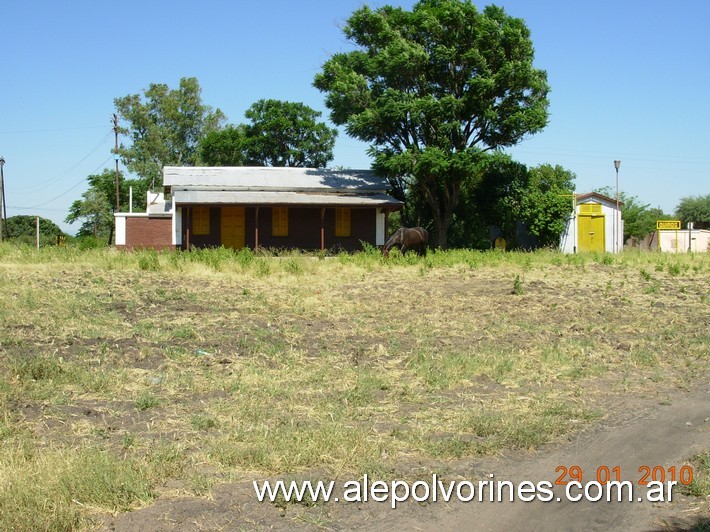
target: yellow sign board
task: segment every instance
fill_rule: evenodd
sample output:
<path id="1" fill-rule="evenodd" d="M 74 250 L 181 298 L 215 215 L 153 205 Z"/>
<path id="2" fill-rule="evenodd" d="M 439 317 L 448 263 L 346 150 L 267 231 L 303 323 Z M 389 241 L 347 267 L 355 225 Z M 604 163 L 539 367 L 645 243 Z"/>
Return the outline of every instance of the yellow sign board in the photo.
<path id="1" fill-rule="evenodd" d="M 681 229 L 681 221 L 675 220 L 658 220 L 656 225 L 658 230 L 677 230 Z"/>

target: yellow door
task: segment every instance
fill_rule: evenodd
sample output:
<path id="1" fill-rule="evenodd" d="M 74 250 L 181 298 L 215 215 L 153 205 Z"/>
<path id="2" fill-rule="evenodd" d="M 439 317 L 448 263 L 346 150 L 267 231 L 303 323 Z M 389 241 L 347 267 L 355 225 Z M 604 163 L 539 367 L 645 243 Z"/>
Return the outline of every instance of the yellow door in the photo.
<path id="1" fill-rule="evenodd" d="M 580 252 L 590 251 L 605 252 L 605 219 L 604 215 L 580 215 L 578 218 L 578 244 Z"/>
<path id="2" fill-rule="evenodd" d="M 245 218 L 244 207 L 221 207 L 221 244 L 227 248 L 239 249 L 244 247 L 245 243 Z"/>

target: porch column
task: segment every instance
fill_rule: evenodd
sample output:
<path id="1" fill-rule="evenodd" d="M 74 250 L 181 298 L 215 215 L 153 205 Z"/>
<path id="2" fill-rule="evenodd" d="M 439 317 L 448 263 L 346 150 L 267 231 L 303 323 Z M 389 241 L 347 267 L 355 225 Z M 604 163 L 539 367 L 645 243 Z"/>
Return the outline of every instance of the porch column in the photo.
<path id="1" fill-rule="evenodd" d="M 186 229 L 185 238 L 186 250 L 190 250 L 190 233 L 192 225 L 192 207 L 188 207 L 186 210 L 186 225 L 187 225 Z"/>
<path id="2" fill-rule="evenodd" d="M 259 209 L 258 205 L 255 209 L 255 251 L 258 251 L 259 243 Z"/>
<path id="3" fill-rule="evenodd" d="M 322 252 L 325 248 L 325 240 L 324 225 L 325 209 L 326 211 L 325 207 L 321 208 L 321 226 L 320 230 L 321 238 L 321 250 Z"/>
<path id="4" fill-rule="evenodd" d="M 384 227 L 384 241 L 387 242 L 388 236 L 389 218 L 390 210 L 391 209 L 388 208 L 384 209 L 385 218 Z"/>

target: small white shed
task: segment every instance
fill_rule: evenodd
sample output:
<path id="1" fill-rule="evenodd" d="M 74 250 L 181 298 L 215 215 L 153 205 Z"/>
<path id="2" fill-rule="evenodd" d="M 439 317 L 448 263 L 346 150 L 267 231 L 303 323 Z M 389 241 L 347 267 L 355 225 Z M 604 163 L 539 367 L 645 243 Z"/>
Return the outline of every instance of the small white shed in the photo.
<path id="1" fill-rule="evenodd" d="M 561 237 L 560 249 L 565 253 L 588 252 L 605 252 L 614 253 L 623 250 L 623 220 L 621 216 L 620 207 L 617 211 L 616 200 L 591 191 L 591 193 L 575 194 L 574 209 L 566 228 Z M 619 206 L 624 205 L 620 201 Z"/>
<path id="2" fill-rule="evenodd" d="M 654 250 L 658 249 L 663 252 L 684 253 L 689 251 L 696 252 L 706 252 L 710 250 L 710 230 L 692 229 L 679 229 L 677 230 L 659 230 L 655 233 L 650 245 L 650 248 Z"/>

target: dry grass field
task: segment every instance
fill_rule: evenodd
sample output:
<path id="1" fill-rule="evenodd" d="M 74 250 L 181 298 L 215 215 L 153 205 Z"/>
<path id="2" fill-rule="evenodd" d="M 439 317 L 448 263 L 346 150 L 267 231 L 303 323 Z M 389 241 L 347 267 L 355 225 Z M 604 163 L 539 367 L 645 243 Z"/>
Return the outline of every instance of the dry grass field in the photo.
<path id="1" fill-rule="evenodd" d="M 621 254 L 564 256 L 550 251 L 531 254 L 457 251 L 384 259 L 374 252 L 329 257 L 216 250 L 163 254 L 106 250 L 42 249 L 0 247 L 0 530 L 66 530 L 98 527 L 103 516 L 135 509 L 175 495 L 206 497 L 216 484 L 276 476 L 414 478 L 427 475 L 456 476 L 469 458 L 527 451 L 563 440 L 641 397 L 661 403 L 709 378 L 710 258 L 706 255 Z M 697 491 L 707 496 L 707 483 Z"/>

